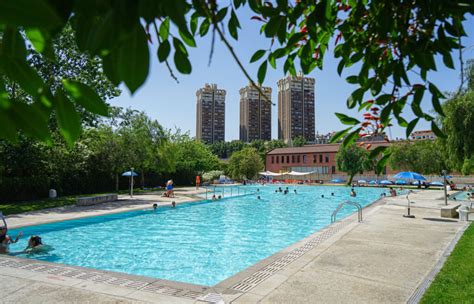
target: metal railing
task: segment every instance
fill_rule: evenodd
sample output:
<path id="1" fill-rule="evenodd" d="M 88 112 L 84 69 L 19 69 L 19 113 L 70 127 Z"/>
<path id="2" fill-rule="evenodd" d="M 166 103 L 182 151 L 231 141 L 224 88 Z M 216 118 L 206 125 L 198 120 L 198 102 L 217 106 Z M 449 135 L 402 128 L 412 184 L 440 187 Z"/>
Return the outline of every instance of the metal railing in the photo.
<path id="1" fill-rule="evenodd" d="M 254 193 L 256 191 L 250 191 L 255 189 L 250 189 L 245 186 L 225 186 L 221 187 L 215 186 L 206 186 L 205 199 L 209 199 L 213 196 L 214 196 L 218 197 L 220 194 L 221 198 L 223 198 L 227 196 L 228 197 L 238 196 L 250 194 Z"/>
<path id="2" fill-rule="evenodd" d="M 358 210 L 358 222 L 362 222 L 362 206 L 358 203 L 349 201 L 345 201 L 345 202 L 340 203 L 337 207 L 333 212 L 331 218 L 331 223 L 334 223 L 336 220 L 337 213 L 342 209 L 344 205 L 348 205 L 356 207 Z"/>

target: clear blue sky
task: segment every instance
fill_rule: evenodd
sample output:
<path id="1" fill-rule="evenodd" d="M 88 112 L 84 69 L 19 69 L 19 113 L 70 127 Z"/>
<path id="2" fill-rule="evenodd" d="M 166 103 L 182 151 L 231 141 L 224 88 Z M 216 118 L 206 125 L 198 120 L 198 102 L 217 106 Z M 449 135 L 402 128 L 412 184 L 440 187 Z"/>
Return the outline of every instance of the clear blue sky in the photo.
<path id="1" fill-rule="evenodd" d="M 181 75 L 175 70 L 179 83 L 171 78 L 165 65 L 158 62 L 156 55 L 156 41 L 152 46 L 150 73 L 146 83 L 132 97 L 127 89 L 122 87 L 123 92 L 119 97 L 109 101 L 113 106 L 128 107 L 144 111 L 151 117 L 157 120 L 166 128 L 179 128 L 184 131 L 190 131 L 191 136 L 195 136 L 196 113 L 196 97 L 195 92 L 206 83 L 217 83 L 218 87 L 227 90 L 226 103 L 226 140 L 239 139 L 239 89 L 249 83 L 232 58 L 222 42 L 216 37 L 216 41 L 211 65 L 207 66 L 211 44 L 211 34 L 204 38 L 197 38 L 197 48 L 189 48 L 190 57 L 193 67 L 192 75 Z M 315 89 L 316 111 L 316 132 L 323 133 L 340 130 L 343 126 L 335 116 L 333 112 L 339 112 L 361 116 L 355 111 L 349 111 L 346 107 L 346 99 L 356 87 L 346 83 L 345 79 L 349 74 L 344 72 L 341 78 L 336 71 L 338 61 L 332 57 L 330 49 L 325 58 L 324 69 L 314 71 L 308 76 L 316 78 Z M 268 49 L 270 41 L 259 35 L 260 22 L 250 19 L 252 13 L 245 9 L 238 12 L 242 28 L 237 42 L 228 35 L 231 42 L 238 56 L 255 79 L 259 64 L 250 64 L 249 60 L 254 52 L 259 49 Z M 455 55 L 456 70 L 441 68 L 436 72 L 429 73 L 429 79 L 435 83 L 442 91 L 453 91 L 460 85 L 459 61 Z M 269 67 L 264 85 L 272 87 L 272 100 L 277 104 L 277 81 L 284 76 L 283 71 L 283 62 L 277 61 L 277 71 Z M 465 24 L 465 28 L 468 34 L 468 38 L 464 38 L 463 44 L 469 48 L 463 53 L 464 58 L 474 58 L 474 19 L 471 15 Z M 272 112 L 272 137 L 277 139 L 277 106 L 274 106 Z M 405 137 L 405 129 L 397 127 L 390 128 L 391 137 Z M 424 122 L 418 124 L 416 130 L 429 128 L 429 124 Z M 431 100 L 424 100 L 422 104 L 426 109 L 431 107 Z M 441 67 L 442 61 L 438 58 L 437 66 Z M 408 118 L 414 117 L 409 113 Z"/>

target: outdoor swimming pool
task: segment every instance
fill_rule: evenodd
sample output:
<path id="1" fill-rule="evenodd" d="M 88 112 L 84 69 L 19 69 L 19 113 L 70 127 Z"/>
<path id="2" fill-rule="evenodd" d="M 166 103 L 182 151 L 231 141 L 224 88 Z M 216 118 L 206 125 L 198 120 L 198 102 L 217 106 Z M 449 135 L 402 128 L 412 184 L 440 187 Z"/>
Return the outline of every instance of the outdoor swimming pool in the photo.
<path id="1" fill-rule="evenodd" d="M 54 251 L 48 254 L 29 256 L 23 254 L 19 256 L 40 260 L 146 276 L 189 283 L 211 286 L 233 275 L 330 224 L 331 214 L 338 204 L 345 200 L 355 201 L 364 206 L 376 200 L 387 189 L 375 188 L 356 188 L 357 198 L 350 198 L 348 187 L 314 186 L 289 186 L 290 194 L 274 193 L 278 186 L 259 187 L 260 201 L 253 195 L 228 198 L 217 201 L 204 201 L 179 205 L 174 209 L 167 207 L 160 207 L 155 214 L 152 210 L 137 211 L 79 219 L 28 227 L 10 231 L 13 236 L 21 229 L 25 235 L 18 243 L 11 246 L 11 252 L 20 251 L 26 247 L 28 237 L 32 235 L 40 235 L 45 243 L 54 247 Z M 355 210 L 348 206 L 339 212 L 338 219 L 351 214 Z"/>

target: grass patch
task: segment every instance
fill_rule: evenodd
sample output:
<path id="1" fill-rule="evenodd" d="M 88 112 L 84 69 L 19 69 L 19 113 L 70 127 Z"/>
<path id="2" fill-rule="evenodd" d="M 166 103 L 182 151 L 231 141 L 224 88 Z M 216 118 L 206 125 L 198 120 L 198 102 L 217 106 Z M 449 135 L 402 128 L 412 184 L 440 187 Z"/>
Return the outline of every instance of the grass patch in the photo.
<path id="1" fill-rule="evenodd" d="M 77 196 L 67 196 L 65 197 L 61 197 L 54 199 L 45 199 L 30 201 L 19 202 L 5 203 L 0 203 L 0 209 L 4 215 L 9 215 L 21 213 L 34 211 L 44 209 L 58 207 L 75 204 Z"/>
<path id="2" fill-rule="evenodd" d="M 474 224 L 470 225 L 463 235 L 446 261 L 443 267 L 424 295 L 420 303 L 474 303 Z"/>
<path id="3" fill-rule="evenodd" d="M 106 194 L 106 193 L 98 193 L 94 194 L 90 194 L 67 196 L 59 197 L 55 199 L 43 199 L 30 201 L 16 202 L 0 202 L 0 211 L 5 215 L 9 215 L 22 213 L 34 211 L 51 208 L 66 206 L 75 204 L 78 197 L 93 196 L 97 195 Z M 144 190 L 136 188 L 138 189 L 134 189 L 134 194 L 143 194 L 159 190 L 159 188 L 152 188 Z M 127 194 L 129 190 L 122 190 L 117 194 Z M 106 192 L 109 193 L 114 193 L 112 192 Z"/>

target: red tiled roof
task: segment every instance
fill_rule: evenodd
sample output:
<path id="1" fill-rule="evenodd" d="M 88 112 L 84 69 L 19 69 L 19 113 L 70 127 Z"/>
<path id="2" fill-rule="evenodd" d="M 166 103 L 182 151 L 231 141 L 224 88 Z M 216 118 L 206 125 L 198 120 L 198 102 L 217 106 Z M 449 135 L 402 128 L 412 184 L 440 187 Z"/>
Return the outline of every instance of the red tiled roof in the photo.
<path id="1" fill-rule="evenodd" d="M 338 151 L 340 144 L 318 144 L 314 145 L 309 145 L 301 147 L 277 148 L 267 152 L 267 155 L 288 154 L 298 154 L 321 153 L 329 153 L 333 152 L 334 153 Z M 380 146 L 388 146 L 391 144 L 384 141 L 380 141 L 376 142 L 369 142 L 372 144 L 371 149 Z"/>

